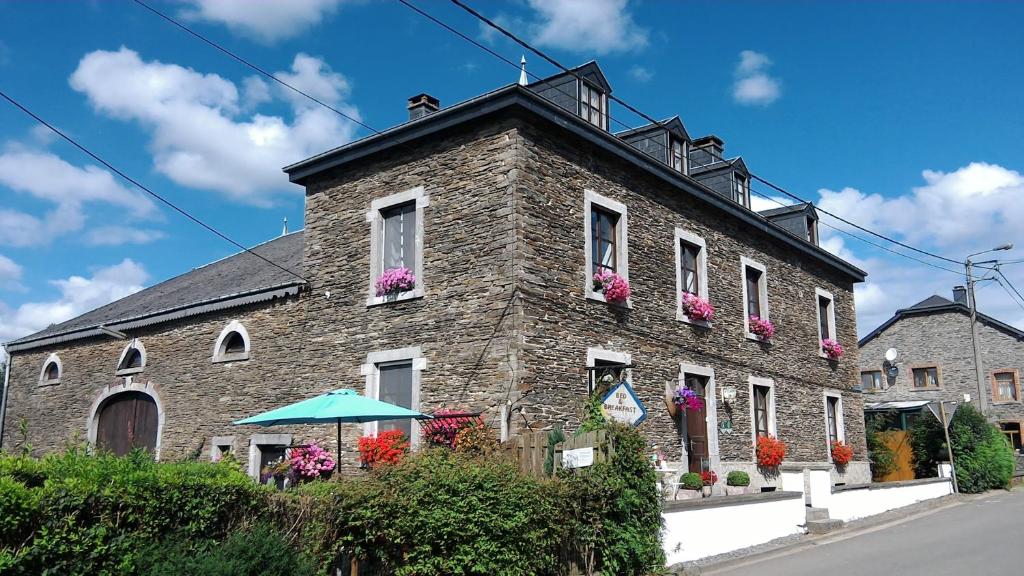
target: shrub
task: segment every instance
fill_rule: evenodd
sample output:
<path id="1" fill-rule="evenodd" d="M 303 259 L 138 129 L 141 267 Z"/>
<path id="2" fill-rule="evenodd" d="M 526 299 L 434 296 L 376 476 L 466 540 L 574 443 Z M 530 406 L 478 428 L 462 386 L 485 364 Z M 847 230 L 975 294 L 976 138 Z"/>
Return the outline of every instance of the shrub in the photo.
<path id="1" fill-rule="evenodd" d="M 872 481 L 878 481 L 895 470 L 897 466 L 895 452 L 885 443 L 881 430 L 886 424 L 885 418 L 876 418 L 869 421 L 866 430 L 866 441 L 872 476 Z"/>
<path id="2" fill-rule="evenodd" d="M 358 449 L 361 455 L 362 461 L 365 465 L 371 468 L 379 463 L 394 464 L 401 460 L 404 455 L 409 452 L 410 444 L 404 433 L 400 430 L 395 429 L 382 432 L 375 436 L 363 436 L 358 441 Z"/>
<path id="3" fill-rule="evenodd" d="M 955 470 L 958 486 L 961 492 L 976 493 L 991 489 L 1005 488 L 1012 477 L 1015 461 L 1012 449 L 1000 430 L 988 422 L 984 416 L 969 403 L 960 407 L 952 417 L 949 434 L 952 445 Z M 944 446 L 942 426 L 937 419 L 925 414 L 915 422 L 911 432 L 915 463 L 915 469 L 924 468 L 933 476 L 936 472 L 935 465 L 939 458 L 939 451 Z"/>
<path id="4" fill-rule="evenodd" d="M 422 426 L 422 437 L 429 446 L 440 446 L 454 449 L 456 436 L 461 429 L 479 424 L 483 425 L 483 421 L 480 416 L 472 415 L 465 415 L 465 411 L 449 408 L 443 408 L 433 412 L 433 418 L 424 422 Z"/>
<path id="5" fill-rule="evenodd" d="M 486 455 L 494 452 L 497 448 L 498 441 L 492 430 L 481 421 L 468 426 L 461 428 L 456 435 L 454 443 L 454 451 L 459 452 L 480 455 Z"/>
<path id="6" fill-rule="evenodd" d="M 913 457 L 915 477 L 920 478 L 936 477 L 938 474 L 937 467 L 940 451 L 945 450 L 945 442 L 942 427 L 938 420 L 929 413 L 925 412 L 913 422 L 909 429 L 909 436 Z M 948 456 L 944 456 L 943 460 L 948 460 Z"/>
<path id="7" fill-rule="evenodd" d="M 266 523 L 260 523 L 251 528 L 233 533 L 223 542 L 205 541 L 195 545 L 186 539 L 171 538 L 158 544 L 147 546 L 139 556 L 133 572 L 140 576 L 247 576 L 312 576 L 316 573 L 312 560 L 305 554 L 291 546 L 282 533 Z"/>
<path id="8" fill-rule="evenodd" d="M 777 468 L 782 462 L 786 453 L 786 446 L 783 442 L 772 436 L 766 436 L 757 438 L 756 449 L 757 465 L 764 468 Z"/>
<path id="9" fill-rule="evenodd" d="M 726 483 L 729 486 L 744 487 L 750 485 L 750 477 L 746 472 L 740 471 L 732 471 L 727 474 Z"/>
<path id="10" fill-rule="evenodd" d="M 703 480 L 700 473 L 693 472 L 684 473 L 680 478 L 680 483 L 685 489 L 694 490 L 700 490 L 703 485 Z"/>

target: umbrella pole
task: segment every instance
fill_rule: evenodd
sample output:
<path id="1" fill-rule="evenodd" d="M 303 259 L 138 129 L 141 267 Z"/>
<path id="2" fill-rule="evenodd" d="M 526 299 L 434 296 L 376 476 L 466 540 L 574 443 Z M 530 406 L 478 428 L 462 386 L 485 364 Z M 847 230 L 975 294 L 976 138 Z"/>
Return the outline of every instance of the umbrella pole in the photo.
<path id="1" fill-rule="evenodd" d="M 341 443 L 341 438 L 340 425 L 341 421 L 339 417 L 337 420 L 337 437 L 336 450 L 335 459 L 340 458 L 341 450 L 340 451 Z"/>

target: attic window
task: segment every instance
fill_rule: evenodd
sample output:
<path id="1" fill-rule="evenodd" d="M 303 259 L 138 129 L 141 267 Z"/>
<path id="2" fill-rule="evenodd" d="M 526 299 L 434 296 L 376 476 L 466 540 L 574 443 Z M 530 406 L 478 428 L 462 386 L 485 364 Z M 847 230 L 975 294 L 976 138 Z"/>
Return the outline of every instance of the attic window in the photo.
<path id="1" fill-rule="evenodd" d="M 687 149 L 686 142 L 676 138 L 672 138 L 670 146 L 670 163 L 673 169 L 684 174 L 688 173 Z"/>
<path id="2" fill-rule="evenodd" d="M 215 343 L 213 353 L 212 362 L 230 362 L 250 359 L 250 338 L 244 326 L 236 320 L 231 320 L 222 330 Z"/>
<path id="3" fill-rule="evenodd" d="M 603 129 L 607 129 L 606 112 L 606 98 L 602 91 L 588 83 L 581 80 L 580 87 L 580 115 L 583 119 L 596 126 Z"/>
<path id="4" fill-rule="evenodd" d="M 121 376 L 142 372 L 146 364 L 146 353 L 145 348 L 140 341 L 136 339 L 131 342 L 123 351 L 117 366 L 116 375 Z"/>
<path id="5" fill-rule="evenodd" d="M 808 216 L 806 220 L 807 224 L 807 239 L 810 244 L 818 245 L 818 237 L 817 224 L 814 218 Z"/>
<path id="6" fill-rule="evenodd" d="M 138 349 L 132 348 L 122 362 L 120 368 L 123 369 L 140 368 L 143 366 L 142 361 L 142 356 Z"/>
<path id="7" fill-rule="evenodd" d="M 235 353 L 241 353 L 245 351 L 245 343 L 244 339 L 240 333 L 232 331 L 226 340 L 224 346 L 224 352 L 228 354 Z"/>
<path id="8" fill-rule="evenodd" d="M 750 191 L 749 190 L 748 179 L 743 175 L 736 173 L 734 176 L 734 187 L 732 197 L 733 201 L 744 206 L 749 207 L 750 203 L 749 198 Z"/>
<path id="9" fill-rule="evenodd" d="M 59 384 L 62 370 L 60 359 L 56 354 L 50 354 L 44 362 L 39 378 L 39 385 L 48 385 Z"/>

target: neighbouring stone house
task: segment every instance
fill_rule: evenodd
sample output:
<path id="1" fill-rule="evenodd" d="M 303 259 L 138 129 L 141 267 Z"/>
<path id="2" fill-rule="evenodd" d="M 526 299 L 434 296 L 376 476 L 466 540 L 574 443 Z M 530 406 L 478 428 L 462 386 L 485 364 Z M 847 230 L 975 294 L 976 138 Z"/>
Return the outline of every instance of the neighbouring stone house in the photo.
<path id="1" fill-rule="evenodd" d="M 985 314 L 977 313 L 977 332 L 983 379 L 979 386 L 974 358 L 967 290 L 959 286 L 953 289 L 953 301 L 935 294 L 908 308 L 897 310 L 894 316 L 860 340 L 860 370 L 866 410 L 869 416 L 885 412 L 898 413 L 898 427 L 905 428 L 923 413 L 927 413 L 926 403 L 937 400 L 973 403 L 1004 430 L 1016 450 L 1021 451 L 1021 427 L 1024 422 L 1024 404 L 1021 400 L 1020 374 L 1024 367 L 1024 332 Z M 886 360 L 886 352 L 891 349 L 897 354 L 893 361 Z M 979 393 L 984 395 L 984 406 L 980 401 Z"/>
<path id="2" fill-rule="evenodd" d="M 231 427 L 230 421 L 331 389 L 348 388 L 426 412 L 448 405 L 480 413 L 504 437 L 561 423 L 572 430 L 596 381 L 629 379 L 649 412 L 642 428 L 648 439 L 685 468 L 752 471 L 755 485 L 775 485 L 776 479 L 755 472 L 753 444 L 758 435 L 775 435 L 788 444 L 787 462 L 830 463 L 830 440 L 844 440 L 855 448 L 855 461 L 833 477 L 838 483 L 868 480 L 857 356 L 853 287 L 865 273 L 817 246 L 814 207 L 804 206 L 764 216 L 750 210 L 750 176 L 742 159 L 725 159 L 721 138 L 691 139 L 679 118 L 617 134 L 608 131 L 611 88 L 595 62 L 528 86 L 511 85 L 446 108 L 427 94 L 411 98 L 409 122 L 284 168 L 291 180 L 306 189 L 305 229 L 255 248 L 294 275 L 243 252 L 9 344 L 12 361 L 3 444 L 17 441 L 14 422 L 26 417 L 30 443 L 38 450 L 55 449 L 75 433 L 111 447 L 146 441 L 163 457 L 234 450 L 255 471 L 288 444 L 313 437 L 333 439 L 333 433 L 317 427 L 269 428 Z M 705 412 L 671 416 L 665 395 L 684 381 L 705 397 Z M 404 266 L 415 272 L 415 288 L 387 297 L 376 296 L 375 284 L 385 270 Z M 630 283 L 631 295 L 623 304 L 609 303 L 591 279 L 596 271 L 614 272 Z M 690 321 L 682 310 L 683 291 L 704 297 L 718 309 L 711 323 Z M 417 438 L 416 422 L 348 427 L 341 449 L 351 454 L 356 435 L 396 425 Z M 772 320 L 778 329 L 768 345 L 750 333 L 750 315 Z M 844 358 L 827 360 L 820 344 L 826 336 L 848 345 Z M 797 212 L 803 230 L 790 223 Z"/>

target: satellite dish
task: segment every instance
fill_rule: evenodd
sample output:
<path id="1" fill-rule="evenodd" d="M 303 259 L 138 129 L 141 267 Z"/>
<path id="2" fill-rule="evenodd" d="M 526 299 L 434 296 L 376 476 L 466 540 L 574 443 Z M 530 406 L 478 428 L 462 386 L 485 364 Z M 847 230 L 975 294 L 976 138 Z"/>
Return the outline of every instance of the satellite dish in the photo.
<path id="1" fill-rule="evenodd" d="M 885 353 L 884 357 L 889 363 L 893 362 L 897 359 L 898 355 L 898 351 L 894 348 L 889 348 Z"/>

